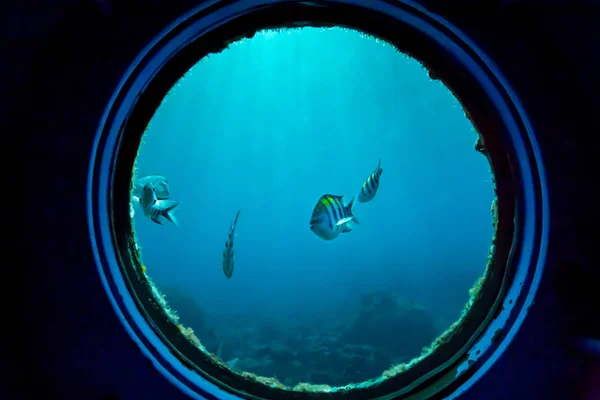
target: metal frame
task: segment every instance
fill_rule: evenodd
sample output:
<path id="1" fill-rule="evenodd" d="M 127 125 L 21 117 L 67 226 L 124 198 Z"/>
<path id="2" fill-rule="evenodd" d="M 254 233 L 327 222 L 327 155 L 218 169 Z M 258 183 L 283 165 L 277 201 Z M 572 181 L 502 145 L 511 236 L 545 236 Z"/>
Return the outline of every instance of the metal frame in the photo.
<path id="1" fill-rule="evenodd" d="M 543 164 L 536 140 L 523 107 L 495 64 L 464 34 L 448 22 L 410 1 L 356 0 L 324 0 L 305 3 L 307 7 L 339 3 L 364 7 L 383 13 L 417 29 L 443 46 L 479 83 L 493 101 L 499 114 L 508 128 L 508 140 L 517 156 L 517 165 L 512 166 L 520 181 L 519 217 L 520 249 L 512 259 L 517 271 L 503 301 L 503 309 L 469 351 L 469 361 L 459 367 L 459 375 L 468 370 L 475 360 L 478 367 L 449 398 L 454 399 L 463 394 L 487 372 L 505 350 L 517 333 L 535 296 L 544 267 L 549 227 L 549 208 Z M 110 206 L 113 165 L 125 124 L 130 111 L 156 72 L 182 48 L 203 34 L 226 22 L 257 8 L 287 2 L 283 0 L 239 0 L 219 6 L 219 1 L 209 1 L 179 19 L 140 54 L 124 77 L 109 103 L 97 132 L 88 177 L 87 202 L 90 237 L 101 279 L 115 312 L 132 339 L 165 378 L 191 398 L 229 400 L 237 397 L 192 371 L 176 358 L 140 312 L 121 272 L 114 244 Z M 504 332 L 501 340 L 496 340 L 498 331 Z"/>

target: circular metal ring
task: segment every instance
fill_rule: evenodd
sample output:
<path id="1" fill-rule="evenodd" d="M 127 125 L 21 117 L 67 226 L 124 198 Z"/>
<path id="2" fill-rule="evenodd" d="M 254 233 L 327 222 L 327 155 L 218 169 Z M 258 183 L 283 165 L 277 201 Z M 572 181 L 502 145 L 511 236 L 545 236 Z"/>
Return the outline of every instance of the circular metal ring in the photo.
<path id="1" fill-rule="evenodd" d="M 457 375 L 462 376 L 460 384 L 453 388 L 450 399 L 462 394 L 484 374 L 503 352 L 516 334 L 535 295 L 544 266 L 549 224 L 549 206 L 542 157 L 523 106 L 496 65 L 465 35 L 446 21 L 409 1 L 392 1 L 376 0 L 366 3 L 359 0 L 331 0 L 301 3 L 305 7 L 331 7 L 339 5 L 365 8 L 384 15 L 412 28 L 436 42 L 476 81 L 489 97 L 506 128 L 505 142 L 514 154 L 511 166 L 517 187 L 516 234 L 517 241 L 513 249 L 510 261 L 514 267 L 512 279 L 502 299 L 503 307 L 468 351 L 468 360 L 458 367 Z M 128 118 L 139 98 L 160 69 L 186 46 L 214 29 L 249 13 L 286 3 L 282 0 L 241 0 L 224 4 L 213 2 L 205 3 L 182 17 L 155 39 L 135 61 L 125 75 L 107 107 L 97 132 L 89 172 L 87 194 L 88 219 L 91 239 L 99 272 L 108 296 L 124 327 L 143 353 L 168 380 L 192 398 L 234 399 L 239 397 L 187 368 L 170 350 L 153 329 L 152 325 L 139 310 L 123 276 L 114 242 L 115 233 L 112 222 L 112 186 L 115 160 Z M 403 393 L 397 391 L 384 397 L 390 398 Z"/>

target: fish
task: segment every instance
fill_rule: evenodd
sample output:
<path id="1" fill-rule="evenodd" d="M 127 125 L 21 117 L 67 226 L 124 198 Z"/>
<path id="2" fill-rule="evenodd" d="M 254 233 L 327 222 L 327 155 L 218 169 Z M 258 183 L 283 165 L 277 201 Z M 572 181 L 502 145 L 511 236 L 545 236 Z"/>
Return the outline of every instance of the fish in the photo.
<path id="1" fill-rule="evenodd" d="M 159 175 L 149 175 L 134 181 L 134 185 L 132 193 L 133 197 L 141 198 L 143 194 L 143 188 L 147 183 L 151 183 L 153 186 L 158 200 L 166 200 L 170 199 L 170 191 L 167 179 L 163 176 Z"/>
<path id="2" fill-rule="evenodd" d="M 374 198 L 376 194 L 379 187 L 380 179 L 382 173 L 381 162 L 380 158 L 377 169 L 366 179 L 362 186 L 358 196 L 358 201 L 364 203 L 370 201 Z"/>
<path id="3" fill-rule="evenodd" d="M 351 231 L 354 224 L 359 224 L 359 222 L 353 214 L 353 210 L 356 198 L 355 196 L 346 206 L 343 201 L 343 196 L 326 194 L 320 197 L 313 211 L 310 221 L 310 227 L 311 231 L 324 240 L 332 240 L 336 238 L 342 233 L 346 233 Z"/>
<path id="4" fill-rule="evenodd" d="M 234 239 L 236 235 L 235 231 L 240 213 L 241 210 L 238 210 L 236 215 L 234 219 L 231 223 L 227 238 L 225 242 L 225 250 L 223 251 L 223 255 L 222 268 L 224 273 L 227 278 L 231 278 L 234 268 Z"/>
<path id="5" fill-rule="evenodd" d="M 173 213 L 180 203 L 172 200 L 161 200 L 157 199 L 156 193 L 154 186 L 151 182 L 147 182 L 144 186 L 142 196 L 139 201 L 145 216 L 156 223 L 162 225 L 159 218 L 161 216 L 165 218 L 173 224 L 178 225 L 178 223 Z"/>

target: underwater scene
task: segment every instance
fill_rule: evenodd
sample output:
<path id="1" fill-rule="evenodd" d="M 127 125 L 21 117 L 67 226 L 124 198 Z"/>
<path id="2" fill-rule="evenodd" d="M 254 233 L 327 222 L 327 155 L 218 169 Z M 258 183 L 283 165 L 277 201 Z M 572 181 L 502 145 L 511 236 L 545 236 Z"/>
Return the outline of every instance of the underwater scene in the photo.
<path id="1" fill-rule="evenodd" d="M 261 31 L 252 38 L 235 42 L 222 52 L 204 57 L 173 87 L 155 113 L 143 137 L 132 180 L 131 215 L 144 273 L 157 299 L 191 341 L 236 372 L 274 379 L 280 386 L 297 387 L 304 384 L 338 386 L 372 380 L 418 360 L 467 311 L 478 282 L 484 275 L 494 232 L 490 210 L 495 193 L 488 159 L 474 149 L 478 135 L 455 96 L 418 62 L 383 41 L 352 30 L 340 28 L 299 28 Z"/>

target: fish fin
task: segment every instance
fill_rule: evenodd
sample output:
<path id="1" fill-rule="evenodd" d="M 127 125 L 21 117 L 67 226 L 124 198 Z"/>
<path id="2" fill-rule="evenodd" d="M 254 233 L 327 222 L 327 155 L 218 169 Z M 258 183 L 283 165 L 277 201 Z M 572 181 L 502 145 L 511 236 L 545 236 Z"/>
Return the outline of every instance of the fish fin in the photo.
<path id="1" fill-rule="evenodd" d="M 234 219 L 232 222 L 231 226 L 231 230 L 235 230 L 235 228 L 237 224 L 238 219 L 241 211 L 239 208 Z"/>
<path id="2" fill-rule="evenodd" d="M 163 210 L 161 213 L 162 217 L 163 216 L 172 223 L 177 226 L 179 226 L 179 225 L 176 218 L 175 219 L 174 211 L 180 204 L 179 202 L 173 201 L 170 203 L 166 203 L 168 204 Z"/>
<path id="3" fill-rule="evenodd" d="M 377 170 L 381 169 L 381 157 L 380 157 L 378 165 Z"/>
<path id="4" fill-rule="evenodd" d="M 357 200 L 358 195 L 355 195 L 352 199 L 346 206 L 346 208 L 350 215 L 352 215 L 354 210 L 354 207 L 356 203 L 356 198 Z"/>
<path id="5" fill-rule="evenodd" d="M 354 196 L 351 201 L 347 204 L 347 208 L 351 211 L 353 210 L 355 201 L 356 200 L 356 196 Z"/>
<path id="6" fill-rule="evenodd" d="M 342 200 L 344 196 L 343 195 L 325 194 L 321 196 L 319 200 L 322 200 L 324 198 L 334 198 L 340 200 Z"/>
<path id="7" fill-rule="evenodd" d="M 352 219 L 356 224 L 360 224 L 360 223 L 354 214 L 354 207 L 356 203 L 356 200 L 358 196 L 357 194 L 356 197 L 355 195 L 347 206 L 347 209 L 349 214 L 352 218 Z"/>

